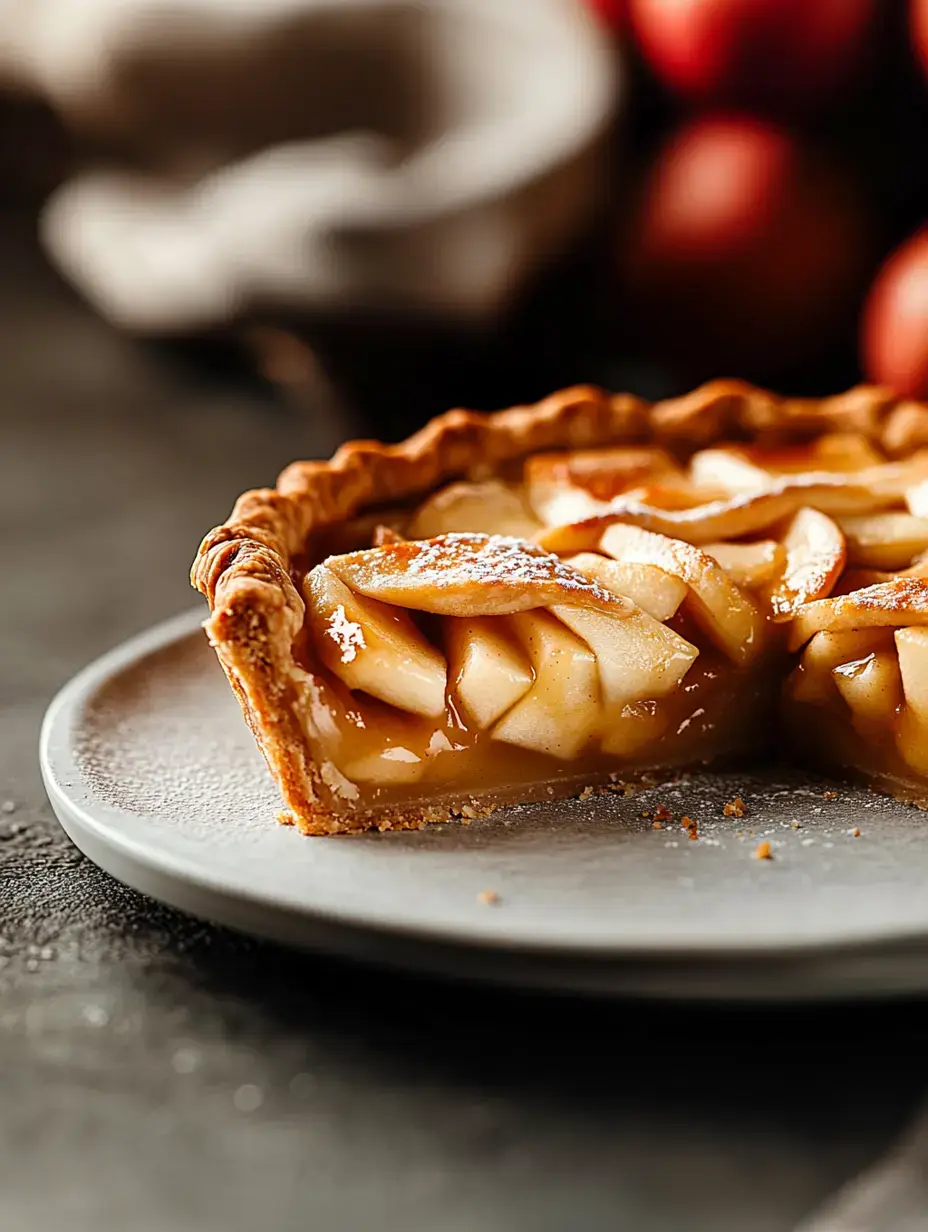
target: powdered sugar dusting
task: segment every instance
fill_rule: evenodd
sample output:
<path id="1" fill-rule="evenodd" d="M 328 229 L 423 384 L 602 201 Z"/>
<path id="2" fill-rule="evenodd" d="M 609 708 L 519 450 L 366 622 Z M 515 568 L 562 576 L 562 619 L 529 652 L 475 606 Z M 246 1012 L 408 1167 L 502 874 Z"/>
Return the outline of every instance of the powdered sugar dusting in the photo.
<path id="1" fill-rule="evenodd" d="M 357 656 L 358 650 L 366 647 L 363 630 L 360 624 L 348 618 L 344 606 L 340 604 L 329 619 L 326 634 L 338 646 L 342 663 L 352 663 Z"/>
<path id="2" fill-rule="evenodd" d="M 442 614 L 457 614 L 462 600 L 471 614 L 497 614 L 520 611 L 557 602 L 587 603 L 617 611 L 632 610 L 629 603 L 563 562 L 559 557 L 528 541 L 507 536 L 464 533 L 450 533 L 428 540 L 396 544 L 326 559 L 326 567 L 359 593 L 390 603 Z"/>
<path id="3" fill-rule="evenodd" d="M 111 806 L 132 813 L 155 818 L 167 828 L 215 843 L 226 841 L 230 818 L 235 817 L 237 834 L 258 840 L 280 810 L 280 798 L 220 667 L 201 634 L 147 658 L 133 671 L 117 676 L 94 697 L 80 728 L 77 751 L 81 772 L 96 794 Z"/>

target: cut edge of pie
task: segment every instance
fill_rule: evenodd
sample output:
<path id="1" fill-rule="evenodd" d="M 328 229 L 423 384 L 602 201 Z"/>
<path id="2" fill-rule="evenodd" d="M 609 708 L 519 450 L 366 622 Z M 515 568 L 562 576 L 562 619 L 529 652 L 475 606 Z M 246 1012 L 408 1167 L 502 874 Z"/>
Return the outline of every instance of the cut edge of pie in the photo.
<path id="1" fill-rule="evenodd" d="M 928 567 L 928 533 L 919 494 L 928 478 L 928 407 L 870 385 L 824 399 L 784 398 L 737 381 L 715 381 L 681 397 L 656 403 L 583 385 L 536 403 L 491 414 L 451 410 L 399 445 L 349 441 L 328 461 L 294 463 L 273 488 L 248 492 L 201 544 L 190 578 L 210 602 L 207 633 L 286 803 L 285 818 L 312 835 L 372 828 L 417 828 L 429 822 L 725 759 L 758 750 L 782 691 L 785 719 L 778 731 L 828 767 L 852 767 L 906 798 L 928 799 Z"/>

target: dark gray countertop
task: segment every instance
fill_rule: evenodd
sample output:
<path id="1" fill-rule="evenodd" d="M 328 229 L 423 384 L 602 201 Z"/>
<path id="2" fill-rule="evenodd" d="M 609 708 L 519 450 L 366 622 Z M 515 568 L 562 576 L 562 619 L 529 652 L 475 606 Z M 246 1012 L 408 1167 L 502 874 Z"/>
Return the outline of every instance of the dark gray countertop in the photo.
<path id="1" fill-rule="evenodd" d="M 195 602 L 185 574 L 199 535 L 226 512 L 239 489 L 269 481 L 291 456 L 327 453 L 341 432 L 259 392 L 193 373 L 110 333 L 45 274 L 18 232 L 0 234 L 0 949 L 0 1229 L 31 1232 L 67 1226 L 73 1232 L 255 1232 L 259 1229 L 401 1229 L 405 1232 L 542 1232 L 566 1229 L 627 1229 L 631 1232 L 782 1232 L 885 1148 L 924 1091 L 928 1034 L 924 1005 L 759 1013 L 568 1002 L 438 984 L 294 954 L 236 937 L 152 904 L 94 869 L 62 837 L 42 789 L 35 755 L 39 722 L 52 693 L 86 661 L 132 633 Z"/>

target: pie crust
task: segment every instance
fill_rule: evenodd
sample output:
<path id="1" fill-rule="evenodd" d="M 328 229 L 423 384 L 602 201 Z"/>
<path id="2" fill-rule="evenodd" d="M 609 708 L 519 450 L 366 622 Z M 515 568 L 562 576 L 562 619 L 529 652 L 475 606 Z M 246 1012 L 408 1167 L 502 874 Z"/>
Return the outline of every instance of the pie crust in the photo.
<path id="1" fill-rule="evenodd" d="M 928 571 L 920 510 L 927 479 L 928 407 L 871 385 L 823 399 L 784 398 L 735 380 L 722 380 L 657 404 L 583 385 L 556 393 L 538 403 L 490 414 L 451 410 L 402 443 L 349 442 L 328 461 L 294 463 L 281 474 L 276 488 L 247 492 L 201 545 L 190 576 L 211 607 L 205 628 L 286 803 L 284 819 L 315 835 L 368 828 L 411 827 L 555 790 L 540 771 L 498 791 L 417 788 L 411 794 L 359 792 L 321 752 L 306 721 L 325 689 L 349 705 L 352 685 L 332 684 L 313 649 L 306 595 L 333 584 L 356 586 L 363 569 L 423 550 L 404 538 L 411 523 L 424 535 L 458 498 L 444 486 L 463 481 L 461 508 L 479 510 L 481 493 L 512 488 L 529 476 L 546 519 L 530 548 L 516 512 L 506 507 L 505 544 L 517 545 L 521 562 L 558 553 L 558 577 L 580 578 L 592 608 L 554 606 L 555 618 L 504 604 L 501 617 L 532 652 L 530 669 L 513 660 L 510 685 L 517 698 L 521 671 L 538 672 L 546 637 L 592 646 L 589 611 L 605 607 L 607 621 L 626 609 L 664 629 L 671 649 L 691 636 L 701 655 L 674 686 L 708 689 L 720 731 L 711 743 L 679 746 L 689 765 L 754 750 L 783 689 L 781 736 L 793 734 L 820 764 L 857 767 L 873 781 L 916 800 L 928 797 Z M 601 752 L 558 779 L 559 792 L 630 777 L 649 764 L 648 745 L 684 714 L 648 697 L 623 709 L 633 733 L 628 742 L 615 724 L 623 754 L 611 772 Z M 616 494 L 587 478 L 600 450 L 620 452 L 627 471 Z M 482 528 L 467 525 L 435 538 L 442 563 L 460 537 L 501 559 Z M 722 627 L 726 593 L 741 607 L 741 632 Z M 717 660 L 758 666 L 745 675 L 731 669 L 718 685 Z M 473 626 L 492 637 L 494 613 L 480 611 Z M 389 699 L 379 698 L 370 713 L 392 723 Z M 690 489 L 697 469 L 706 499 L 694 506 Z M 760 720 L 756 731 L 741 730 L 744 705 Z M 499 722 L 519 729 L 518 700 Z M 564 681 L 579 689 L 583 655 L 578 652 L 577 673 Z M 388 601 L 402 611 L 406 600 L 390 589 Z"/>

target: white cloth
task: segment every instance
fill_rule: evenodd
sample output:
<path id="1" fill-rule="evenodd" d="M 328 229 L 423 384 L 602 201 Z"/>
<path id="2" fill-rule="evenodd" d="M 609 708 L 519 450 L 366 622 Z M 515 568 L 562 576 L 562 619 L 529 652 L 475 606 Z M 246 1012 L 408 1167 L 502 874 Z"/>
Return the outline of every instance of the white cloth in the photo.
<path id="1" fill-rule="evenodd" d="M 373 307 L 483 319 L 503 306 L 532 268 L 571 239 L 595 203 L 602 166 L 601 134 L 611 113 L 616 85 L 614 52 L 578 0 L 0 0 L 0 79 L 47 100 L 79 136 L 110 154 L 105 168 L 82 173 L 50 200 L 42 226 L 47 247 L 63 271 L 101 311 L 123 326 L 145 332 L 174 332 L 214 326 L 235 317 L 278 310 L 324 312 Z"/>

